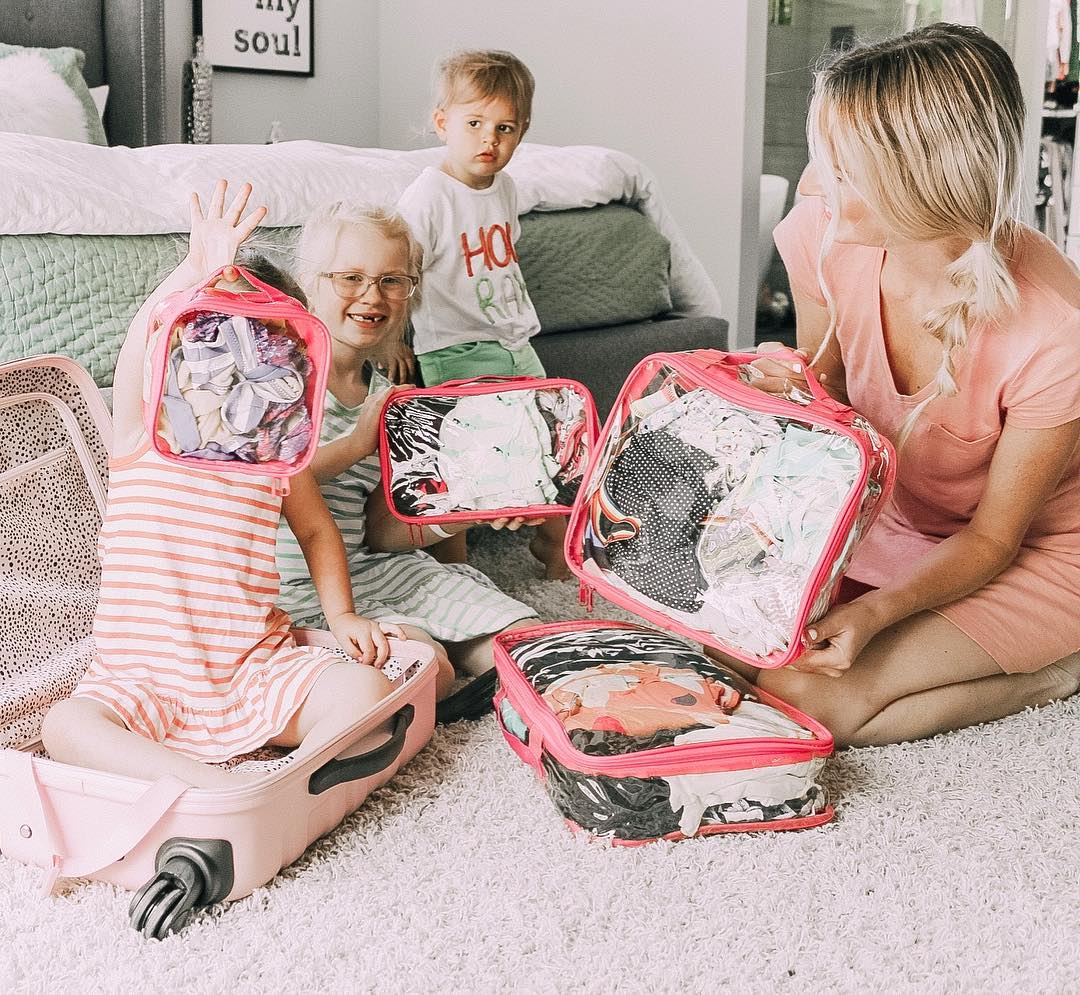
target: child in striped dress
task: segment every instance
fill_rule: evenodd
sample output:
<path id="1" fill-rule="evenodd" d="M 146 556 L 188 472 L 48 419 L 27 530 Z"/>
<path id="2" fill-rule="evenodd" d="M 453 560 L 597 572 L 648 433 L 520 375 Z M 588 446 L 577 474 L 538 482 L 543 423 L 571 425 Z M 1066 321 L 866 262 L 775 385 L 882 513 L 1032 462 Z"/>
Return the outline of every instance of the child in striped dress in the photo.
<path id="1" fill-rule="evenodd" d="M 263 207 L 245 214 L 251 189 L 247 184 L 226 208 L 226 182 L 220 181 L 205 212 L 193 194 L 189 254 L 142 306 L 130 325 L 114 377 L 114 428 L 108 504 L 100 541 L 102 568 L 100 600 L 94 624 L 95 656 L 72 697 L 55 705 L 44 720 L 43 742 L 51 756 L 60 761 L 147 779 L 172 774 L 196 787 L 235 787 L 245 776 L 210 766 L 267 744 L 294 747 L 308 741 L 316 747 L 390 693 L 390 683 L 378 669 L 388 656 L 387 634 L 402 636 L 399 626 L 357 617 L 341 537 L 309 470 L 293 476 L 288 496 L 277 495 L 271 479 L 181 466 L 166 461 L 153 450 L 143 426 L 144 380 L 151 312 L 168 293 L 195 287 L 220 267 L 232 265 L 237 248 L 266 215 Z M 330 649 L 298 646 L 290 633 L 290 618 L 275 605 L 279 583 L 274 554 L 281 512 L 294 530 L 310 567 L 330 628 L 344 650 L 364 667 L 345 661 Z"/>

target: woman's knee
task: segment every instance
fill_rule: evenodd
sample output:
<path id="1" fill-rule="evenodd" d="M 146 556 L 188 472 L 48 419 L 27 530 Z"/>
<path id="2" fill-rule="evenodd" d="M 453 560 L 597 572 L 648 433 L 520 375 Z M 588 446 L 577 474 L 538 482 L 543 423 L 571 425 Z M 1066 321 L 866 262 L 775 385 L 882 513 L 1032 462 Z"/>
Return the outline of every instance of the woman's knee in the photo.
<path id="1" fill-rule="evenodd" d="M 843 677 L 836 677 L 807 674 L 786 667 L 774 670 L 761 669 L 756 682 L 758 687 L 825 726 L 833 736 L 837 748 L 859 745 L 859 732 L 880 709 L 880 705 L 865 698 L 854 684 Z"/>

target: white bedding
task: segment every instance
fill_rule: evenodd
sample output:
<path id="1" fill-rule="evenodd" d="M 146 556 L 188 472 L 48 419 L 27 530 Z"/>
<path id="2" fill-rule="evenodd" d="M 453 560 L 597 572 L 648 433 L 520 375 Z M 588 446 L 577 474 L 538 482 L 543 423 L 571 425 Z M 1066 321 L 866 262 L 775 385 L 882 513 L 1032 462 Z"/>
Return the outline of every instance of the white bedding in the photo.
<path id="1" fill-rule="evenodd" d="M 141 148 L 105 147 L 5 132 L 0 137 L 0 234 L 149 234 L 187 231 L 189 192 L 209 193 L 218 178 L 254 183 L 257 202 L 268 206 L 267 225 L 288 226 L 302 224 L 316 205 L 338 198 L 393 202 L 424 167 L 439 161 L 440 148 L 411 151 L 354 148 L 310 141 L 285 142 L 273 145 L 164 145 Z M 651 174 L 636 159 L 615 150 L 592 146 L 555 147 L 527 143 L 520 146 L 508 170 L 517 184 L 520 211 L 557 210 L 620 201 L 635 207 L 651 219 L 670 242 L 672 255 L 671 292 L 674 310 L 683 314 L 720 315 L 720 302 L 716 289 L 666 209 Z"/>

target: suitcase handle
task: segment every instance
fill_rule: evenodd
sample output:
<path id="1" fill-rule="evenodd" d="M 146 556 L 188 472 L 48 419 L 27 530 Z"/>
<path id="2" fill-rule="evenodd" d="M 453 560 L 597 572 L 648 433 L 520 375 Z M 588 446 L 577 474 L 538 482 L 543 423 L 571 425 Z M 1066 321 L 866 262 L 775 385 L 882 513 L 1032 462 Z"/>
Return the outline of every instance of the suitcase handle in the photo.
<path id="1" fill-rule="evenodd" d="M 415 716 L 415 707 L 411 704 L 406 704 L 396 713 L 393 733 L 387 742 L 365 753 L 342 759 L 332 759 L 310 775 L 308 787 L 309 794 L 318 795 L 332 787 L 348 781 L 361 780 L 375 775 L 389 768 L 400 756 L 404 748 L 407 732 Z"/>

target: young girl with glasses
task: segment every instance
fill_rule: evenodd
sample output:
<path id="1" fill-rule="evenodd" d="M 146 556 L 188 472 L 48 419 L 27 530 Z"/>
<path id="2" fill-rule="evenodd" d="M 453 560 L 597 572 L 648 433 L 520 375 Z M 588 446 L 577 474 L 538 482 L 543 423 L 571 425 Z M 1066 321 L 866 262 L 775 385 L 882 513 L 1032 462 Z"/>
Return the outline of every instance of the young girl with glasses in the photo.
<path id="1" fill-rule="evenodd" d="M 402 338 L 410 310 L 420 298 L 421 251 L 401 216 L 383 208 L 339 203 L 326 208 L 305 225 L 297 247 L 296 275 L 308 295 L 309 307 L 327 326 L 333 343 L 320 446 L 311 467 L 344 538 L 355 599 L 367 616 L 400 625 L 409 637 L 446 642 L 452 662 L 467 673 L 479 675 L 493 668 L 492 636 L 505 629 L 535 623 L 535 611 L 499 591 L 482 573 L 464 564 L 441 564 L 416 546 L 427 546 L 468 530 L 465 523 L 410 529 L 391 515 L 385 504 L 377 452 L 379 417 L 388 390 L 399 390 L 374 369 L 374 362 Z M 278 541 L 278 565 L 283 581 L 280 605 L 302 626 L 322 627 L 326 621 L 303 556 L 285 521 Z M 443 707 L 438 714 L 442 722 L 490 709 L 490 696 L 476 695 L 475 708 Z M 443 654 L 444 671 L 438 694 L 445 694 L 452 673 Z M 518 528 L 523 519 L 490 522 L 493 528 Z"/>

